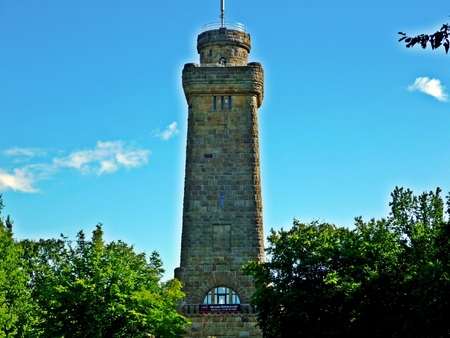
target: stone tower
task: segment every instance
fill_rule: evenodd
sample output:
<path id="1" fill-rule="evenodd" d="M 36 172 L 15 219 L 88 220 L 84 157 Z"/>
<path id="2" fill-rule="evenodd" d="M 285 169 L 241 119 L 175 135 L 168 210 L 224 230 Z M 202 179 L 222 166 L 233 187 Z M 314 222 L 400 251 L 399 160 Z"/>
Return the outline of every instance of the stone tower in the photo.
<path id="1" fill-rule="evenodd" d="M 261 332 L 255 327 L 256 319 L 255 310 L 249 305 L 254 289 L 250 278 L 242 274 L 241 267 L 250 260 L 263 262 L 264 254 L 258 125 L 258 111 L 263 99 L 263 70 L 259 62 L 248 63 L 248 55 L 251 49 L 250 36 L 243 25 L 224 23 L 222 14 L 222 23 L 204 25 L 197 41 L 197 49 L 200 56 L 200 65 L 192 63 L 184 65 L 182 83 L 188 106 L 188 122 L 181 253 L 180 267 L 175 270 L 175 277 L 181 281 L 186 296 L 179 310 L 194 323 L 188 329 L 188 337 L 206 338 L 211 337 L 261 337 Z"/>

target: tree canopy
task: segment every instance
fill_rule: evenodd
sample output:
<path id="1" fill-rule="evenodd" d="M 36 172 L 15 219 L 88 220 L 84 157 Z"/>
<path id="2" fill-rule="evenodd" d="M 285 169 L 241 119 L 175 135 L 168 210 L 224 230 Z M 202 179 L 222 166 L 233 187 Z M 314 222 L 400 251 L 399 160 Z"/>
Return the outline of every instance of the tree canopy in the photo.
<path id="1" fill-rule="evenodd" d="M 258 322 L 266 338 L 296 337 L 304 335 L 308 337 L 358 337 L 370 334 L 381 337 L 442 337 L 450 335 L 450 325 L 446 314 L 450 313 L 450 223 L 444 216 L 444 203 L 439 190 L 416 196 L 409 190 L 398 188 L 392 193 L 391 214 L 384 219 L 366 222 L 357 217 L 354 229 L 341 228 L 326 223 L 314 222 L 305 224 L 295 220 L 291 229 L 270 232 L 267 251 L 268 259 L 265 263 L 250 262 L 243 270 L 253 276 L 256 289 L 252 303 L 259 309 Z M 447 197 L 447 216 L 450 206 Z"/>
<path id="2" fill-rule="evenodd" d="M 134 252 L 133 247 L 119 240 L 108 243 L 104 243 L 102 225 L 98 224 L 89 240 L 81 230 L 77 235 L 75 242 L 64 236 L 58 239 L 25 240 L 18 242 L 13 238 L 12 221 L 9 217 L 0 218 L 0 338 L 13 337 L 42 338 L 68 337 L 73 338 L 109 338 L 134 337 L 178 338 L 184 335 L 186 326 L 190 322 L 176 311 L 177 303 L 185 296 L 181 291 L 181 283 L 175 279 L 164 282 L 161 280 L 164 272 L 159 255 L 154 251 L 148 258 L 144 253 L 138 254 Z M 0 212 L 3 206 L 0 194 Z"/>
<path id="3" fill-rule="evenodd" d="M 9 216 L 5 218 L 0 217 L 0 338 L 9 337 L 24 337 L 32 332 L 31 326 L 35 323 L 36 317 L 30 291 L 28 288 L 29 279 L 24 268 L 24 262 L 22 259 L 22 251 L 20 246 L 13 238 L 12 227 L 13 223 Z M 2 196 L 0 194 L 0 215 L 3 208 Z"/>
<path id="4" fill-rule="evenodd" d="M 176 312 L 176 303 L 185 296 L 181 291 L 181 283 L 177 280 L 161 282 L 163 272 L 162 263 L 157 253 L 153 252 L 148 259 L 145 254 L 135 254 L 132 247 L 120 241 L 104 244 L 102 227 L 100 223 L 93 232 L 92 237 L 89 241 L 81 230 L 78 234 L 75 243 L 65 237 L 59 240 L 22 241 L 33 288 L 33 295 L 39 306 L 42 320 L 39 326 L 43 337 L 103 338 L 110 337 L 146 337 L 150 335 L 163 338 L 181 337 L 188 321 Z"/>
<path id="5" fill-rule="evenodd" d="M 448 23 L 442 25 L 441 29 L 433 34 L 427 35 L 429 34 L 421 34 L 414 37 L 410 37 L 405 34 L 407 33 L 399 32 L 397 33 L 403 36 L 399 40 L 399 42 L 403 41 L 406 43 L 406 47 L 408 48 L 412 47 L 417 44 L 420 44 L 423 49 L 425 49 L 429 43 L 433 50 L 438 48 L 443 45 L 447 55 L 450 45 L 449 38 L 450 30 L 450 26 Z"/>

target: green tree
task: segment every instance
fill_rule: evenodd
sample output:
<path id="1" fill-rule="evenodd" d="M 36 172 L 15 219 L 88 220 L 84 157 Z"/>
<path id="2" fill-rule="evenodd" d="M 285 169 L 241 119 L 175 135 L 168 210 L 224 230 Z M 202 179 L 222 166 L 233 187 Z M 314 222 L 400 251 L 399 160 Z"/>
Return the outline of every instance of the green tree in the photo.
<path id="1" fill-rule="evenodd" d="M 38 242 L 26 241 L 22 243 L 25 248 L 26 258 L 32 278 L 35 298 L 39 304 L 43 320 L 40 326 L 44 337 L 93 337 L 148 337 L 150 334 L 158 338 L 181 337 L 188 321 L 176 312 L 176 304 L 183 296 L 180 282 L 176 280 L 161 282 L 163 272 L 161 260 L 155 251 L 147 260 L 146 254 L 135 254 L 133 248 L 121 241 L 104 244 L 102 226 L 98 224 L 91 240 L 87 240 L 83 232 L 77 233 L 77 239 L 74 243 L 64 236 L 61 240 L 42 241 Z"/>
<path id="2" fill-rule="evenodd" d="M 304 335 L 310 337 L 338 337 L 347 332 L 347 324 L 354 315 L 353 310 L 345 301 L 346 295 L 354 293 L 360 286 L 358 282 L 354 280 L 353 275 L 358 267 L 353 265 L 352 257 L 356 256 L 355 248 L 356 234 L 350 230 L 325 223 L 313 222 L 307 225 L 294 220 L 293 227 L 287 231 L 282 229 L 278 233 L 272 230 L 268 238 L 269 246 L 266 250 L 269 258 L 268 262 L 262 264 L 255 262 L 251 262 L 243 269 L 249 274 L 253 275 L 256 288 L 252 303 L 259 309 L 258 321 L 265 337 L 296 337 Z M 342 278 L 342 273 L 345 269 L 348 275 Z"/>
<path id="3" fill-rule="evenodd" d="M 34 323 L 35 317 L 34 308 L 28 285 L 29 280 L 24 269 L 23 261 L 21 257 L 22 253 L 20 246 L 13 238 L 12 222 L 9 216 L 4 219 L 0 216 L 0 338 L 7 337 L 24 337 L 31 333 L 31 327 Z M 0 214 L 3 207 L 2 197 L 0 194 Z"/>
<path id="4" fill-rule="evenodd" d="M 442 25 L 441 29 L 433 34 L 421 34 L 414 37 L 410 37 L 405 34 L 407 33 L 399 32 L 397 33 L 403 36 L 399 40 L 400 43 L 402 41 L 406 43 L 406 47 L 408 48 L 412 47 L 417 44 L 421 45 L 422 48 L 425 49 L 429 43 L 433 50 L 438 48 L 443 45 L 447 55 L 450 45 L 449 37 L 450 33 L 450 26 L 448 23 Z"/>
<path id="5" fill-rule="evenodd" d="M 411 190 L 396 189 L 392 195 L 393 200 L 390 204 L 392 210 L 390 220 L 392 232 L 398 232 L 401 238 L 400 243 L 402 249 L 400 257 L 403 264 L 403 279 L 404 289 L 408 291 L 408 301 L 407 305 L 410 309 L 408 316 L 403 322 L 406 334 L 412 337 L 445 337 L 450 335 L 450 326 L 444 314 L 450 312 L 450 268 L 449 264 L 450 252 L 450 224 L 448 220 L 450 213 L 450 196 L 447 196 L 447 220 L 444 211 L 445 204 L 440 195 L 441 191 L 439 187 L 435 192 L 424 193 L 419 196 L 414 196 Z"/>
<path id="6" fill-rule="evenodd" d="M 450 227 L 444 216 L 444 203 L 438 190 L 414 197 L 412 191 L 396 188 L 392 194 L 391 213 L 386 219 L 365 221 L 357 217 L 354 229 L 338 228 L 333 225 L 316 222 L 305 224 L 295 221 L 291 230 L 272 231 L 268 239 L 269 245 L 267 249 L 268 259 L 266 263 L 250 262 L 243 270 L 253 276 L 256 288 L 252 303 L 259 309 L 258 321 L 265 337 L 294 337 L 303 335 L 310 337 L 358 337 L 370 334 L 382 337 L 444 337 L 450 335 L 450 326 L 446 313 L 450 313 L 450 289 L 449 252 Z M 447 201 L 447 214 L 450 210 L 450 205 Z"/>

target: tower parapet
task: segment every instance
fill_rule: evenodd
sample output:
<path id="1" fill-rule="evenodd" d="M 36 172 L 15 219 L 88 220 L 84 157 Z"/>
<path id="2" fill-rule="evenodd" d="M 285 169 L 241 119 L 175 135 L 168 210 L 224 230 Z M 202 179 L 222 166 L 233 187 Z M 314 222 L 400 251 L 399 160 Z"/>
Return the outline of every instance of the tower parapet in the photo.
<path id="1" fill-rule="evenodd" d="M 200 64 L 216 64 L 221 65 L 220 60 L 222 57 L 225 61 L 222 65 L 230 65 L 245 66 L 248 62 L 248 55 L 250 52 L 251 46 L 250 35 L 243 31 L 222 27 L 218 29 L 209 30 L 202 33 L 198 36 L 197 43 L 197 50 L 200 56 Z"/>

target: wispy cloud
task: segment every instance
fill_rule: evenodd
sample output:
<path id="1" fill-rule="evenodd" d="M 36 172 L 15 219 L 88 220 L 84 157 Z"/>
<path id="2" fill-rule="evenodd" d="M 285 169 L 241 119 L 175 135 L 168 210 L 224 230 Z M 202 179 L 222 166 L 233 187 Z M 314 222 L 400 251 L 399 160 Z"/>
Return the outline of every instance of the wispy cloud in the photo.
<path id="1" fill-rule="evenodd" d="M 50 178 L 63 168 L 72 168 L 77 170 L 84 175 L 91 174 L 95 174 L 99 176 L 105 173 L 112 173 L 122 168 L 129 169 L 136 168 L 148 163 L 148 159 L 151 154 L 149 150 L 129 145 L 122 141 L 103 142 L 99 141 L 93 149 L 80 150 L 72 151 L 68 156 L 62 157 L 54 157 L 51 163 L 38 163 L 8 170 L 0 168 L 0 191 L 10 189 L 23 192 L 32 193 L 38 192 L 34 185 L 38 182 Z M 10 156 L 36 156 L 44 154 L 39 149 L 25 148 L 14 148 L 3 151 L 3 154 Z"/>
<path id="2" fill-rule="evenodd" d="M 427 77 L 420 77 L 415 80 L 414 84 L 406 88 L 410 91 L 415 91 L 417 90 L 424 93 L 432 96 L 438 100 L 442 102 L 448 102 L 448 96 L 445 92 L 446 87 L 442 85 L 440 79 L 430 79 Z"/>
<path id="3" fill-rule="evenodd" d="M 15 168 L 9 171 L 4 169 L 0 168 L 0 191 L 5 190 L 11 189 L 15 191 L 19 191 L 23 192 L 32 193 L 39 192 L 34 186 L 36 182 L 48 179 L 57 172 L 57 168 L 51 164 L 40 163 L 38 164 L 32 164 L 24 166 L 20 168 Z"/>
<path id="4" fill-rule="evenodd" d="M 161 132 L 160 131 L 158 128 L 155 133 L 155 137 L 157 137 L 163 140 L 168 140 L 176 135 L 181 131 L 177 129 L 177 122 L 174 122 L 167 126 L 165 130 Z"/>
<path id="5" fill-rule="evenodd" d="M 3 154 L 9 156 L 23 156 L 32 157 L 41 156 L 45 156 L 48 154 L 45 150 L 37 148 L 27 148 L 13 147 L 15 148 L 8 149 L 3 151 Z"/>
<path id="6" fill-rule="evenodd" d="M 105 173 L 111 173 L 116 171 L 121 167 L 127 168 L 127 169 L 139 167 L 147 163 L 150 152 L 149 150 L 141 149 L 130 146 L 127 146 L 123 141 L 103 142 L 99 141 L 94 149 L 88 150 L 73 151 L 69 156 L 61 158 L 54 158 L 53 163 L 59 167 L 71 167 L 79 170 L 84 174 L 94 173 L 98 175 Z"/>

